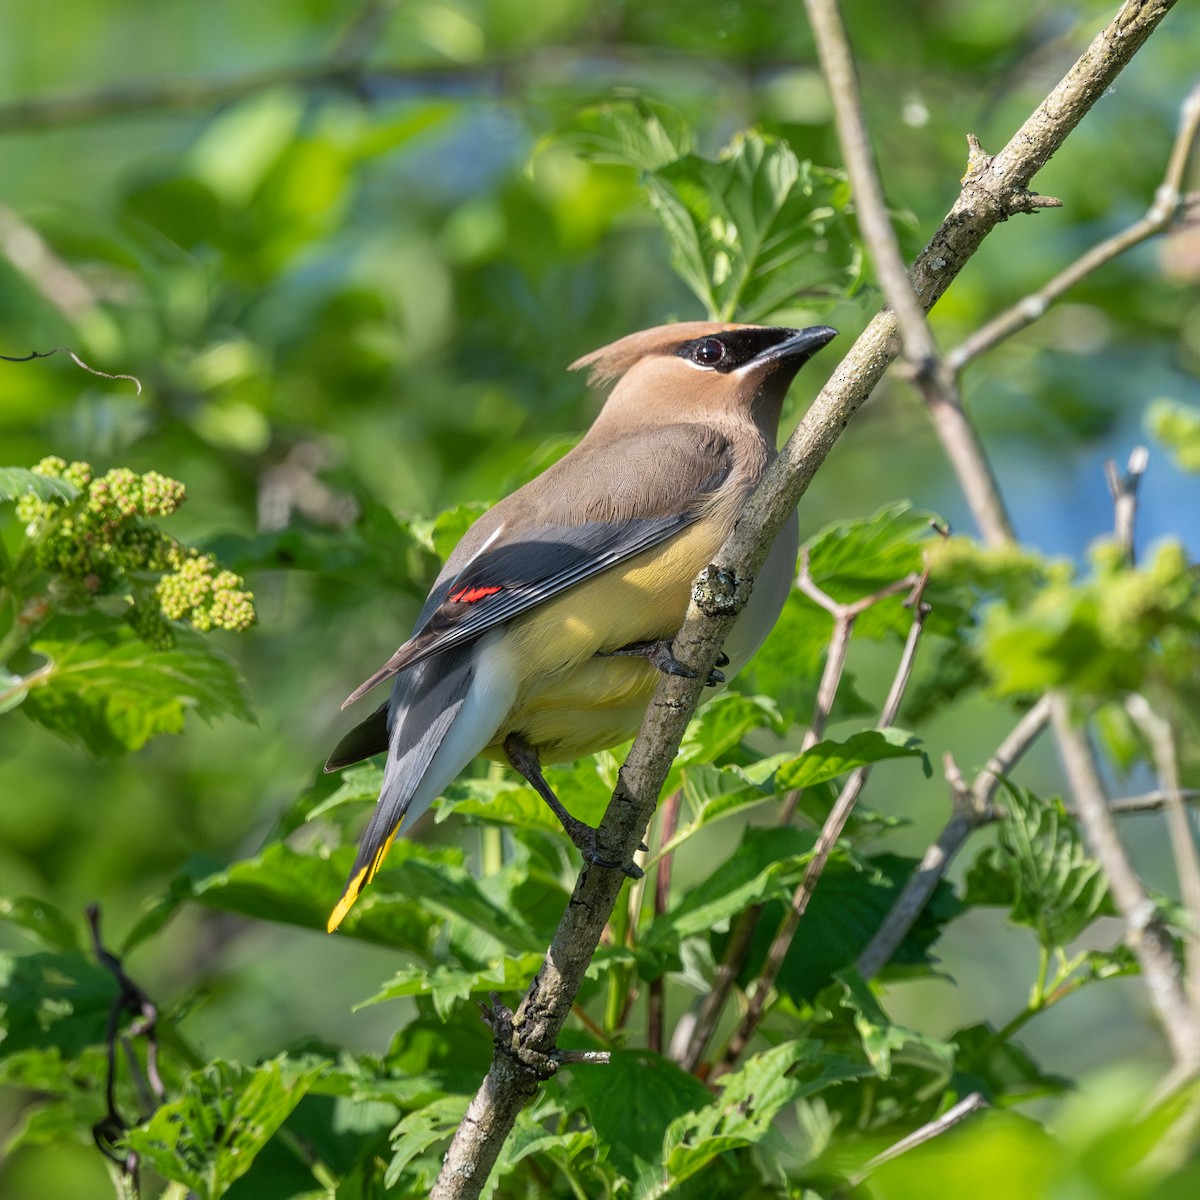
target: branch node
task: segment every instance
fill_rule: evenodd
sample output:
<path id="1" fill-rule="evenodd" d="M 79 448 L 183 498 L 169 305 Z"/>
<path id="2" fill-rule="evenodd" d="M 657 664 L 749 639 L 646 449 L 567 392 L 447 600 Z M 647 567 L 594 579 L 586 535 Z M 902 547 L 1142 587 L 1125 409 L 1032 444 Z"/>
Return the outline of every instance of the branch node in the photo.
<path id="1" fill-rule="evenodd" d="M 707 616 L 736 616 L 745 606 L 749 598 L 751 581 L 711 563 L 700 575 L 693 585 L 692 598 L 697 607 Z"/>
<path id="2" fill-rule="evenodd" d="M 548 1054 L 522 1043 L 520 1030 L 514 1018 L 514 1013 L 502 1001 L 498 993 L 491 992 L 488 1003 L 480 1002 L 482 1020 L 492 1031 L 495 1050 L 517 1066 L 522 1072 L 541 1082 L 557 1074 L 559 1051 L 555 1050 Z"/>

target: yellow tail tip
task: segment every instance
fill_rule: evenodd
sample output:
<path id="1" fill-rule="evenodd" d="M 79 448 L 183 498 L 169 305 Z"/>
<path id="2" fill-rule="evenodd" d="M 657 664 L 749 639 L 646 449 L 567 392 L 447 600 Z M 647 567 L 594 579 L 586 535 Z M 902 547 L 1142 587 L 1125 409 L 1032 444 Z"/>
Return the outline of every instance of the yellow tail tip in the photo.
<path id="1" fill-rule="evenodd" d="M 348 883 L 341 897 L 328 918 L 326 929 L 329 934 L 335 932 L 346 917 L 359 897 L 368 877 L 368 868 L 363 867 Z"/>

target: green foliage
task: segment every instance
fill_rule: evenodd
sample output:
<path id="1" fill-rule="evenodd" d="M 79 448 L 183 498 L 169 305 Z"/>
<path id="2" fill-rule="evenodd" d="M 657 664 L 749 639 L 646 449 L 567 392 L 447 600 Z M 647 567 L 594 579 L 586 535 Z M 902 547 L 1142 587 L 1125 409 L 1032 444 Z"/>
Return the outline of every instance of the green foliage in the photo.
<path id="1" fill-rule="evenodd" d="M 1168 449 L 1176 463 L 1183 471 L 1200 472 L 1200 412 L 1194 407 L 1166 400 L 1158 400 L 1147 409 L 1146 420 L 1150 432 Z"/>
<path id="2" fill-rule="evenodd" d="M 62 343 L 146 382 L 139 394 L 43 361 L 0 369 L 0 425 L 10 466 L 0 474 L 0 872 L 11 895 L 0 899 L 0 1193 L 38 1200 L 108 1189 L 91 1130 L 118 1112 L 142 1164 L 141 1195 L 359 1200 L 427 1195 L 494 1050 L 479 1002 L 517 1003 L 567 907 L 580 862 L 539 797 L 497 766 L 470 768 L 387 862 L 334 940 L 322 932 L 381 778 L 375 763 L 321 777 L 341 698 L 404 637 L 444 556 L 480 511 L 563 454 L 596 409 L 564 364 L 616 336 L 666 319 L 829 320 L 848 344 L 865 321 L 866 263 L 835 143 L 807 27 L 760 4 L 370 4 L 352 28 L 331 5 L 167 6 L 63 0 L 75 40 L 31 37 L 28 4 L 0 11 L 14 89 L 109 90 L 122 55 L 188 81 L 187 109 L 40 131 L 26 112 L 7 157 L 0 309 L 11 348 Z M 608 1065 L 572 1063 L 541 1087 L 501 1151 L 490 1195 L 739 1200 L 770 1195 L 1190 1197 L 1196 1189 L 1192 1091 L 1162 1101 L 1150 1071 L 1089 1075 L 1094 1065 L 1147 1052 L 1140 990 L 1100 987 L 1139 968 L 1108 924 L 1112 903 L 1045 758 L 1022 761 L 967 875 L 945 879 L 875 981 L 855 969 L 948 813 L 945 785 L 929 769 L 950 754 L 970 781 L 1037 691 L 1060 686 L 1101 737 L 1114 785 L 1139 787 L 1148 747 L 1124 703 L 1134 689 L 1172 723 L 1185 784 L 1200 779 L 1194 496 L 1147 490 L 1137 568 L 1103 542 L 1085 565 L 1047 555 L 1111 524 L 1099 476 L 1065 494 L 1072 463 L 1124 456 L 1129 416 L 1149 397 L 1194 391 L 1197 324 L 1192 270 L 1175 245 L 1109 265 L 963 382 L 1025 544 L 982 549 L 902 383 L 884 384 L 804 498 L 801 515 L 810 580 L 841 605 L 920 578 L 929 612 L 898 729 L 875 727 L 914 610 L 908 587 L 861 610 L 822 738 L 803 753 L 834 618 L 798 588 L 756 661 L 693 720 L 669 778 L 642 885 L 624 891 L 559 1043 L 612 1054 Z M 909 256 L 939 221 L 963 171 L 962 127 L 996 150 L 1043 94 L 1022 46 L 1084 45 L 1093 14 L 1057 14 L 1049 42 L 1043 5 L 900 5 L 882 22 L 846 6 L 877 152 Z M 950 347 L 1153 196 L 1194 54 L 1197 15 L 1177 5 L 1175 36 L 1158 37 L 1036 183 L 1065 200 L 1061 212 L 999 230 L 933 313 L 938 344 Z M 840 786 L 861 767 L 872 774 L 769 987 L 762 971 Z M 115 1004 L 125 985 L 93 956 L 72 913 L 100 898 L 131 973 L 155 1001 L 156 1095 L 145 1021 Z M 574 813 L 595 823 L 609 801 L 623 749 L 547 772 Z M 988 1112 L 879 1168 L 865 1164 L 975 1090 L 1002 1112 Z M 1196 466 L 1196 413 L 1164 401 L 1145 419 L 1183 469 Z M 727 976 L 733 988 L 695 1074 L 678 1065 L 704 998 Z M 1022 932 L 981 933 L 980 909 L 998 907 L 1036 936 L 1037 967 L 1013 966 Z M 732 1028 L 760 987 L 764 1017 L 744 1054 L 725 1061 Z M 263 87 L 263 45 L 282 72 L 303 61 L 302 82 Z M 1173 886 L 1149 835 L 1137 847 L 1156 888 Z M 248 691 L 263 713 L 261 730 L 185 721 L 249 715 Z M 1114 1033 L 1095 1031 L 1094 993 L 1123 1008 Z M 821 381 L 822 358 L 794 386 L 798 406 Z M 932 528 L 926 507 L 954 518 L 956 537 Z"/>
<path id="3" fill-rule="evenodd" d="M 847 214 L 851 191 L 844 174 L 800 161 L 787 143 L 754 130 L 737 135 L 714 161 L 690 152 L 695 136 L 678 115 L 663 109 L 627 104 L 582 112 L 568 135 L 577 151 L 597 161 L 631 166 L 639 171 L 651 205 L 668 236 L 673 266 L 713 319 L 759 322 L 786 309 L 825 307 L 852 292 L 860 280 L 862 260 Z"/>
<path id="4" fill-rule="evenodd" d="M 13 545 L 0 561 L 0 714 L 19 707 L 28 718 L 103 757 L 138 749 L 158 733 L 180 733 L 189 710 L 209 721 L 226 714 L 252 720 L 236 669 L 221 653 L 175 623 L 186 621 L 194 630 L 245 630 L 255 619 L 253 600 L 239 575 L 219 568 L 214 557 L 187 547 L 146 520 L 173 515 L 185 498 L 184 485 L 153 470 L 141 475 L 121 467 L 95 478 L 91 465 L 50 456 L 29 471 L 13 468 L 3 471 L 4 499 L 16 502 L 12 511 L 0 514 L 0 536 Z M 33 657 L 43 660 L 38 667 L 15 672 L 9 664 Z"/>
<path id="5" fill-rule="evenodd" d="M 253 1068 L 217 1059 L 185 1080 L 179 1098 L 160 1106 L 149 1120 L 126 1136 L 126 1146 L 160 1174 L 183 1184 L 203 1200 L 216 1200 L 227 1193 L 231 1184 L 251 1168 L 255 1158 L 288 1117 L 322 1071 L 322 1062 L 305 1064 L 281 1056 Z"/>

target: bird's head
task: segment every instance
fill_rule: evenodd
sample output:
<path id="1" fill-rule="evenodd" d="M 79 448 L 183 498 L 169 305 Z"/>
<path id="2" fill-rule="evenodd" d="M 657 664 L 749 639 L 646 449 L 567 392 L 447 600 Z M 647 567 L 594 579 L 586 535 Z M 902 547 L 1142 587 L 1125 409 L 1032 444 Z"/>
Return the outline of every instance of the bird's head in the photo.
<path id="1" fill-rule="evenodd" d="M 574 362 L 571 369 L 589 368 L 594 385 L 619 380 L 596 423 L 652 423 L 702 419 L 719 424 L 728 419 L 750 416 L 772 441 L 775 436 L 784 395 L 799 368 L 838 333 L 826 325 L 802 329 L 709 322 L 686 322 L 652 328 L 627 336 Z"/>

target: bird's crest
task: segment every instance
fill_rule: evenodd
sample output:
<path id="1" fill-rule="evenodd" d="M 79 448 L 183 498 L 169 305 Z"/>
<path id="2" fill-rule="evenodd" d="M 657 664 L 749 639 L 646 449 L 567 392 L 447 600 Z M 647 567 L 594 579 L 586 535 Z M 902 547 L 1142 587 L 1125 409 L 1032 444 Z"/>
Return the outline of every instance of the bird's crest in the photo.
<path id="1" fill-rule="evenodd" d="M 619 378 L 637 362 L 648 355 L 672 353 L 683 342 L 737 328 L 737 324 L 703 321 L 693 321 L 664 325 L 633 333 L 581 357 L 570 365 L 570 370 L 589 369 L 589 383 L 595 386 L 605 384 Z"/>

